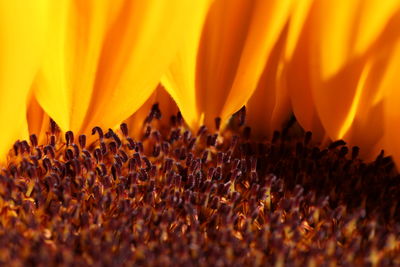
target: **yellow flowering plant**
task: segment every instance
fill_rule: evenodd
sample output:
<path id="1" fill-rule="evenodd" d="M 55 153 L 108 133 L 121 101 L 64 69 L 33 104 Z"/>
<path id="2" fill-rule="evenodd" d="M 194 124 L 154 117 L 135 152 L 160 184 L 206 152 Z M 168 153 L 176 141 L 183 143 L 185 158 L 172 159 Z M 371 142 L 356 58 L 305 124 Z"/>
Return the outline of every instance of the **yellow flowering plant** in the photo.
<path id="1" fill-rule="evenodd" d="M 399 265 L 400 185 L 397 167 L 400 163 L 400 77 L 400 2 L 396 0 L 182 0 L 62 0 L 10 1 L 0 0 L 0 192 L 0 263 L 17 266 L 36 265 L 91 265 L 204 266 L 327 265 Z"/>

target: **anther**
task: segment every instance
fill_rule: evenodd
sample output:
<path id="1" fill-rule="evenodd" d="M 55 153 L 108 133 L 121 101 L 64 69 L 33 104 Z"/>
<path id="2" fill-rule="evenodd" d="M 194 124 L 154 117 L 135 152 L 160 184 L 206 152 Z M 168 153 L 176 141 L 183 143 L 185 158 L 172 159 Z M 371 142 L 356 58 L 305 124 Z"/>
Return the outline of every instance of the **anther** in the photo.
<path id="1" fill-rule="evenodd" d="M 101 162 L 103 158 L 103 154 L 99 148 L 96 148 L 94 151 L 94 156 L 97 161 L 97 163 Z"/>
<path id="2" fill-rule="evenodd" d="M 304 142 L 304 144 L 307 145 L 309 144 L 312 138 L 312 132 L 308 131 L 305 133 Z"/>
<path id="3" fill-rule="evenodd" d="M 82 152 L 86 157 L 90 159 L 91 157 L 91 156 L 90 152 L 85 149 L 83 149 Z"/>
<path id="4" fill-rule="evenodd" d="M 152 135 L 153 137 L 156 141 L 158 143 L 160 142 L 162 138 L 160 132 L 156 130 L 152 132 Z"/>
<path id="5" fill-rule="evenodd" d="M 104 136 L 107 140 L 108 139 L 112 138 L 115 134 L 111 128 L 109 128 L 107 133 L 104 134 Z"/>
<path id="6" fill-rule="evenodd" d="M 74 150 L 74 157 L 77 158 L 79 157 L 80 151 L 78 145 L 74 144 L 72 144 L 72 146 Z"/>
<path id="7" fill-rule="evenodd" d="M 58 130 L 58 126 L 57 125 L 53 119 L 50 119 L 50 126 L 51 134 L 56 134 Z"/>
<path id="8" fill-rule="evenodd" d="M 99 137 L 100 142 L 103 138 L 104 137 L 102 129 L 99 127 L 97 126 L 93 128 L 92 131 L 92 135 L 95 135 L 97 133 Z"/>
<path id="9" fill-rule="evenodd" d="M 146 119 L 145 122 L 150 124 L 153 119 L 157 119 L 157 120 L 161 119 L 161 113 L 159 108 L 159 104 L 158 103 L 154 103 L 152 107 L 150 113 Z"/>
<path id="10" fill-rule="evenodd" d="M 128 164 L 128 169 L 129 173 L 131 173 L 136 170 L 136 162 L 135 158 L 130 158 Z"/>
<path id="11" fill-rule="evenodd" d="M 150 136 L 151 132 L 151 126 L 148 125 L 146 128 L 145 132 L 143 136 L 143 139 L 146 139 Z"/>
<path id="12" fill-rule="evenodd" d="M 49 145 L 47 145 L 46 147 L 45 145 L 43 152 L 44 150 L 45 155 L 48 156 L 50 155 L 51 158 L 55 158 L 55 153 L 53 147 Z"/>
<path id="13" fill-rule="evenodd" d="M 105 143 L 103 142 L 101 142 L 100 145 L 100 149 L 103 155 L 105 155 L 107 152 L 107 147 Z"/>
<path id="14" fill-rule="evenodd" d="M 68 146 L 74 143 L 74 135 L 72 131 L 68 131 L 65 133 L 66 145 Z"/>
<path id="15" fill-rule="evenodd" d="M 147 181 L 149 178 L 149 176 L 146 170 L 145 169 L 141 169 L 139 173 L 140 173 L 139 178 L 141 181 Z"/>
<path id="16" fill-rule="evenodd" d="M 79 142 L 81 149 L 84 149 L 86 145 L 86 136 L 83 134 L 79 136 Z"/>
<path id="17" fill-rule="evenodd" d="M 46 172 L 50 171 L 51 167 L 51 163 L 49 159 L 48 158 L 44 158 L 42 162 L 44 169 L 45 167 Z"/>
<path id="18" fill-rule="evenodd" d="M 352 149 L 352 160 L 356 159 L 358 157 L 360 149 L 358 146 L 354 146 Z"/>
<path id="19" fill-rule="evenodd" d="M 142 157 L 142 158 L 146 165 L 146 169 L 150 169 L 152 166 L 151 162 L 150 161 L 147 157 L 143 156 L 145 157 Z"/>
<path id="20" fill-rule="evenodd" d="M 38 143 L 38 140 L 36 135 L 35 134 L 33 134 L 31 135 L 30 136 L 31 145 L 34 147 L 37 147 Z"/>
<path id="21" fill-rule="evenodd" d="M 109 143 L 108 146 L 108 147 L 111 152 L 111 153 L 115 154 L 117 151 L 117 146 L 116 142 L 113 141 Z"/>
<path id="22" fill-rule="evenodd" d="M 161 146 L 161 148 L 164 154 L 168 154 L 169 152 L 169 148 L 170 146 L 168 142 L 163 142 Z"/>
<path id="23" fill-rule="evenodd" d="M 153 154 L 152 152 L 153 157 L 158 157 L 160 154 L 161 149 L 159 145 L 155 145 L 153 148 Z"/>
<path id="24" fill-rule="evenodd" d="M 128 127 L 126 123 L 122 123 L 120 126 L 121 131 L 124 136 L 127 137 L 129 132 L 128 131 Z"/>
<path id="25" fill-rule="evenodd" d="M 207 132 L 207 127 L 203 125 L 203 126 L 200 127 L 197 133 L 197 136 L 201 136 Z"/>
<path id="26" fill-rule="evenodd" d="M 119 137 L 117 136 L 119 135 L 113 134 L 113 136 L 112 136 L 118 148 L 120 148 L 122 145 L 122 143 Z"/>
<path id="27" fill-rule="evenodd" d="M 164 167 L 164 172 L 166 173 L 170 171 L 171 169 L 172 171 L 173 164 L 173 160 L 171 159 L 166 159 Z"/>
<path id="28" fill-rule="evenodd" d="M 37 159 L 41 159 L 42 157 L 42 150 L 41 149 L 37 147 L 36 150 L 36 157 Z"/>
<path id="29" fill-rule="evenodd" d="M 238 121 L 239 125 L 239 126 L 243 126 L 245 124 L 246 118 L 246 107 L 244 106 L 238 111 L 237 115 L 238 113 L 239 123 Z"/>
<path id="30" fill-rule="evenodd" d="M 65 154 L 65 158 L 67 161 L 72 160 L 74 156 L 73 157 L 73 153 L 71 149 L 66 149 Z"/>
<path id="31" fill-rule="evenodd" d="M 144 149 L 143 144 L 142 142 L 137 142 L 136 145 L 136 150 L 135 148 L 136 152 L 138 152 L 143 153 Z"/>
<path id="32" fill-rule="evenodd" d="M 51 137 L 50 135 L 50 145 L 53 147 L 55 147 L 56 143 L 56 138 L 53 134 Z"/>
<path id="33" fill-rule="evenodd" d="M 134 150 L 136 146 L 136 145 L 132 138 L 128 137 L 125 139 L 129 142 L 128 143 L 127 145 L 129 150 Z"/>
<path id="34" fill-rule="evenodd" d="M 337 148 L 337 147 L 346 145 L 346 142 L 343 140 L 339 140 L 332 142 L 329 146 L 328 148 L 331 150 Z"/>
<path id="35" fill-rule="evenodd" d="M 340 149 L 338 156 L 341 158 L 345 157 L 348 152 L 348 147 L 344 146 Z"/>
<path id="36" fill-rule="evenodd" d="M 18 156 L 20 148 L 21 145 L 19 141 L 16 141 L 13 146 L 14 152 L 16 156 Z"/>
<path id="37" fill-rule="evenodd" d="M 179 110 L 176 116 L 178 125 L 180 126 L 183 125 L 183 119 L 182 115 L 180 111 Z"/>
<path id="38" fill-rule="evenodd" d="M 121 157 L 117 154 L 118 155 L 114 155 L 114 158 L 115 162 L 118 166 L 122 166 L 123 164 Z"/>
<path id="39" fill-rule="evenodd" d="M 120 149 L 118 152 L 120 155 L 123 162 L 127 162 L 129 157 L 128 156 L 125 151 L 124 151 Z"/>
<path id="40" fill-rule="evenodd" d="M 30 153 L 30 147 L 27 141 L 23 140 L 20 144 L 21 144 L 20 148 L 24 150 L 22 151 L 27 151 L 25 152 Z"/>
<path id="41" fill-rule="evenodd" d="M 141 158 L 139 153 L 135 153 L 134 155 L 134 159 L 135 159 L 137 164 L 139 165 L 137 166 L 142 166 L 142 163 Z"/>
<path id="42" fill-rule="evenodd" d="M 191 149 L 192 151 L 196 142 L 196 138 L 192 138 L 189 143 L 188 146 L 187 145 L 189 152 Z"/>
<path id="43" fill-rule="evenodd" d="M 216 117 L 218 118 L 215 118 L 215 126 L 217 131 L 221 130 L 220 129 L 221 122 L 221 118 L 220 117 Z"/>
<path id="44" fill-rule="evenodd" d="M 209 151 L 205 150 L 202 155 L 201 160 L 203 164 L 207 162 L 208 156 L 208 152 Z"/>

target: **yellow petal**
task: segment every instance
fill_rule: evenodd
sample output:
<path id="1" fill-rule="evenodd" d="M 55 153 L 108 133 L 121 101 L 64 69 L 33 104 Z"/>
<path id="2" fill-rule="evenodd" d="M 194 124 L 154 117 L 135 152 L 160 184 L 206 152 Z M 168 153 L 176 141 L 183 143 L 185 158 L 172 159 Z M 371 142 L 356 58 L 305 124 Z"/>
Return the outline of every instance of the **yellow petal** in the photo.
<path id="1" fill-rule="evenodd" d="M 73 129 L 78 132 L 84 120 L 90 103 L 97 71 L 97 66 L 101 51 L 104 36 L 111 23 L 116 18 L 117 12 L 110 7 L 121 7 L 120 1 L 112 5 L 107 2 L 100 4 L 96 1 L 76 1 L 63 0 L 52 2 L 52 14 L 47 51 L 41 72 L 38 78 L 35 93 L 39 102 L 50 116 L 65 130 Z"/>
<path id="2" fill-rule="evenodd" d="M 169 74 L 163 82 L 167 89 L 174 98 L 182 111 L 184 117 L 189 121 L 192 126 L 205 115 L 205 123 L 209 126 L 213 125 L 214 118 L 220 116 L 224 121 L 234 112 L 241 108 L 248 100 L 256 87 L 270 53 L 286 22 L 292 1 L 265 1 L 215 0 L 211 6 L 200 38 L 200 44 L 195 40 L 199 35 L 194 36 L 182 51 Z M 186 95 L 191 95 L 186 102 Z M 172 75 L 179 78 L 171 79 Z"/>
<path id="3" fill-rule="evenodd" d="M 209 8 L 211 1 L 208 1 L 208 5 L 200 4 L 200 2 L 196 2 L 198 12 L 195 13 L 193 19 L 193 23 L 185 27 L 186 35 L 179 52 L 173 61 L 165 75 L 162 79 L 162 83 L 166 89 L 176 102 L 180 108 L 180 110 L 184 117 L 187 124 L 194 129 L 199 126 L 200 120 L 196 102 L 196 71 L 197 53 L 203 27 L 207 12 Z"/>
<path id="4" fill-rule="evenodd" d="M 38 67 L 39 62 L 42 52 L 47 12 L 47 1 L 43 0 L 33 1 L 16 0 L 14 1 L 0 1 L 0 105 L 0 123 L 2 126 L 0 133 L 0 157 L 4 157 L 13 143 L 18 139 L 27 137 L 26 111 L 26 104 L 31 84 Z"/>
<path id="5" fill-rule="evenodd" d="M 297 120 L 305 130 L 313 132 L 313 138 L 319 141 L 323 139 L 325 132 L 315 107 L 314 96 L 311 88 L 312 84 L 311 73 L 312 69 L 311 60 L 311 56 L 314 51 L 310 48 L 311 45 L 310 40 L 313 33 L 312 22 L 311 17 L 308 17 L 305 22 L 297 43 L 292 52 L 291 49 L 292 44 L 289 42 L 286 59 L 288 60 L 285 74 L 286 86 L 290 99 L 292 108 Z"/>
<path id="6" fill-rule="evenodd" d="M 64 10 L 60 12 L 55 12 L 54 18 L 54 27 L 49 31 L 53 34 L 50 39 L 48 61 L 44 64 L 42 74 L 36 94 L 38 100 L 45 110 L 64 130 L 71 129 L 75 131 L 87 131 L 94 125 L 109 127 L 118 123 L 125 119 L 142 105 L 151 94 L 157 85 L 162 74 L 168 66 L 177 49 L 182 37 L 182 25 L 191 24 L 192 16 L 198 11 L 192 8 L 191 1 L 177 0 L 168 1 L 164 0 L 136 1 L 121 0 L 116 2 L 82 1 L 58 1 L 55 10 Z"/>

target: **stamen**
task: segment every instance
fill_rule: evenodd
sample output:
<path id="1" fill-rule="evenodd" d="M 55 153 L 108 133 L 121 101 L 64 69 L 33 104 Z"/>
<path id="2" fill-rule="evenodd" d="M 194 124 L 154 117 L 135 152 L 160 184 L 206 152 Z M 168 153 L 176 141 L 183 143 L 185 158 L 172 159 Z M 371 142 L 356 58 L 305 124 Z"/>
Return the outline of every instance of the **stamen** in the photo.
<path id="1" fill-rule="evenodd" d="M 86 145 L 86 136 L 84 135 L 80 135 L 79 138 L 79 142 L 81 149 L 84 149 Z"/>
<path id="2" fill-rule="evenodd" d="M 72 131 L 68 131 L 65 133 L 66 145 L 68 146 L 73 144 L 74 142 L 74 135 Z"/>
<path id="3" fill-rule="evenodd" d="M 60 134 L 60 130 L 53 120 L 50 124 L 50 138 L 41 144 L 35 134 L 30 136 L 30 144 L 26 141 L 17 141 L 9 155 L 9 162 L 0 173 L 0 262 L 20 266 L 86 265 L 101 266 L 106 265 L 191 266 L 202 265 L 206 266 L 323 265 L 396 265 L 400 260 L 398 252 L 400 241 L 397 223 L 400 219 L 399 207 L 400 181 L 391 159 L 381 152 L 373 163 L 366 163 L 358 158 L 360 148 L 354 147 L 350 151 L 343 140 L 335 141 L 326 148 L 314 147 L 311 132 L 291 137 L 290 124 L 282 132 L 276 131 L 269 142 L 259 142 L 252 139 L 250 127 L 245 126 L 245 108 L 235 115 L 242 118 L 232 119 L 225 128 L 221 127 L 221 119 L 215 119 L 216 132 L 210 132 L 202 125 L 196 135 L 187 127 L 180 113 L 173 117 L 170 129 L 161 126 L 159 105 L 154 105 L 143 126 L 144 138 L 138 139 L 130 138 L 127 124 L 123 123 L 118 131 L 108 130 L 105 135 L 100 127 L 93 127 L 92 134 L 98 137 L 93 143 L 80 134 L 78 144 L 74 144 L 74 132 L 65 132 L 65 141 Z"/>

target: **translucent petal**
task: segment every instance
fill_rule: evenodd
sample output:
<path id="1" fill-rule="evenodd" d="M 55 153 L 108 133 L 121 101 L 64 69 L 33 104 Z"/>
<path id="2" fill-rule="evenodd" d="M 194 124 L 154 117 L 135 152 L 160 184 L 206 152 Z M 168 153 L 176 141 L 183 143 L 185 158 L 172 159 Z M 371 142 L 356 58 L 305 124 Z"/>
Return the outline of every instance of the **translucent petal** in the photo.
<path id="1" fill-rule="evenodd" d="M 324 127 L 331 138 L 343 138 L 350 128 L 356 119 L 360 121 L 359 117 L 365 116 L 365 110 L 373 107 L 369 106 L 375 95 L 379 94 L 380 82 L 385 65 L 390 56 L 390 48 L 400 36 L 399 11 L 398 9 L 393 16 L 388 17 L 385 21 L 387 22 L 375 40 L 369 44 L 368 49 L 361 54 L 357 54 L 352 46 L 354 41 L 347 46 L 355 52 L 349 54 L 342 66 L 335 73 L 324 79 L 323 71 L 318 71 L 324 68 L 324 59 L 319 57 L 317 51 L 311 55 L 313 68 L 312 75 L 313 84 L 311 86 L 316 109 Z M 366 14 L 357 14 L 361 11 L 356 10 L 358 20 Z M 330 49 L 322 46 L 318 49 L 324 50 L 326 54 L 330 53 L 326 50 Z M 361 36 L 358 31 L 353 34 Z M 379 58 L 384 56 L 384 60 Z M 320 68 L 315 66 L 323 66 Z"/>
<path id="2" fill-rule="evenodd" d="M 3 158 L 17 138 L 27 138 L 26 108 L 30 87 L 38 68 L 39 61 L 42 53 L 47 14 L 47 1 L 43 0 L 33 1 L 16 0 L 14 1 L 0 1 L 0 105 L 0 124 L 3 126 L 0 132 L 0 157 Z"/>
<path id="3" fill-rule="evenodd" d="M 377 97 L 385 87 L 382 80 L 387 68 L 387 60 L 390 53 L 385 53 L 371 59 L 364 67 L 361 77 L 357 86 L 356 93 L 345 121 L 340 130 L 338 138 L 343 138 L 351 146 L 356 145 L 362 148 L 361 155 L 364 159 L 371 160 L 375 158 L 382 146 L 376 146 L 381 143 L 384 133 L 384 102 L 382 97 Z"/>
<path id="4" fill-rule="evenodd" d="M 291 58 L 294 51 L 298 43 L 299 37 L 302 31 L 310 9 L 314 0 L 296 0 L 293 4 L 290 16 L 290 21 L 288 31 L 288 36 L 286 41 L 285 50 L 285 59 L 287 60 Z"/>
<path id="5" fill-rule="evenodd" d="M 353 125 L 357 122 L 359 130 L 362 117 L 369 112 L 371 100 L 380 92 L 377 86 L 373 87 L 372 84 L 379 85 L 379 77 L 383 76 L 379 68 L 383 68 L 386 63 L 380 61 L 377 54 L 388 49 L 396 40 L 399 30 L 399 24 L 397 19 L 399 3 L 390 1 L 375 9 L 379 2 L 375 0 L 361 1 L 337 1 L 333 2 L 317 0 L 312 6 L 298 46 L 295 50 L 289 73 L 295 79 L 289 80 L 293 107 L 300 122 L 307 128 L 318 118 L 323 128 L 332 139 L 342 138 L 351 135 Z M 359 142 L 372 144 L 378 141 L 378 126 L 375 133 Z M 376 15 L 381 19 L 370 18 L 372 10 L 380 13 Z M 295 72 L 301 65 L 303 70 Z M 373 115 L 375 122 L 380 120 Z M 299 88 L 294 90 L 297 82 Z M 374 108 L 381 110 L 377 104 Z"/>
<path id="6" fill-rule="evenodd" d="M 248 123 L 252 128 L 253 136 L 263 137 L 267 137 L 271 134 L 273 130 L 280 130 L 285 122 L 290 118 L 291 108 L 290 106 L 289 89 L 294 79 L 295 89 L 299 88 L 298 82 L 288 72 L 294 68 L 288 69 L 288 64 L 298 44 L 298 39 L 303 28 L 312 0 L 300 0 L 294 2 L 291 8 L 288 25 L 282 32 L 278 41 L 272 50 L 256 90 L 247 103 L 247 113 Z M 295 74 L 300 73 L 299 66 L 296 66 Z"/>
<path id="7" fill-rule="evenodd" d="M 243 46 L 240 60 L 237 65 L 236 74 L 234 79 L 223 109 L 220 116 L 224 119 L 227 118 L 234 112 L 241 108 L 242 104 L 247 102 L 257 85 L 271 51 L 287 21 L 290 9 L 293 2 L 291 1 L 279 0 L 281 1 L 258 1 L 253 11 L 252 18 L 244 46 Z"/>
<path id="8" fill-rule="evenodd" d="M 246 105 L 247 109 L 246 116 L 247 120 L 246 122 L 252 129 L 252 136 L 256 138 L 264 138 L 269 137 L 274 130 L 280 130 L 284 122 L 288 120 L 290 116 L 290 107 L 289 98 L 287 94 L 285 86 L 280 83 L 283 81 L 282 76 L 285 67 L 282 60 L 287 36 L 287 31 L 284 31 L 272 51 L 256 89 Z"/>
<path id="9" fill-rule="evenodd" d="M 292 108 L 297 120 L 305 130 L 313 132 L 313 138 L 319 141 L 324 137 L 325 133 L 315 106 L 314 98 L 311 86 L 312 86 L 311 71 L 312 71 L 311 58 L 311 54 L 314 52 L 310 49 L 311 43 L 310 45 L 311 36 L 313 34 L 312 24 L 313 22 L 309 16 L 305 22 L 304 27 L 299 37 L 298 42 L 292 52 L 290 52 L 290 58 L 288 61 L 288 56 L 286 57 L 287 63 L 285 75 L 286 85 L 285 83 L 289 95 Z"/>
<path id="10" fill-rule="evenodd" d="M 314 21 L 312 25 L 314 33 L 312 36 L 316 59 L 315 63 L 320 64 L 320 74 L 323 79 L 329 78 L 337 73 L 350 60 L 364 53 L 376 39 L 396 10 L 399 6 L 400 2 L 396 0 L 381 1 L 377 0 L 358 0 L 350 1 L 344 0 L 332 1 L 316 0 L 314 6 L 312 14 Z"/>

